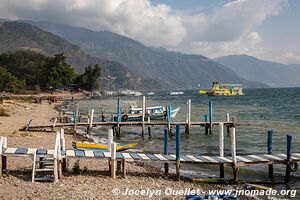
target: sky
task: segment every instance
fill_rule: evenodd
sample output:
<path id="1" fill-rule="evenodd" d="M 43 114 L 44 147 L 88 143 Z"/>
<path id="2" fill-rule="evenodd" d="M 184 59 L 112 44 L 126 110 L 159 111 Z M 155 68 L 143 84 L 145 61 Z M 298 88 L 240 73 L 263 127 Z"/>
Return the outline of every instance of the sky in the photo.
<path id="1" fill-rule="evenodd" d="M 235 54 L 246 54 L 267 60 L 289 64 L 300 63 L 300 19 L 300 0 L 294 0 L 63 0 L 0 0 L 0 18 L 15 20 L 19 19 L 36 20 L 43 20 L 88 28 L 96 31 L 105 30 L 112 31 L 139 41 L 148 46 L 161 47 L 171 50 L 187 53 L 200 54 L 212 58 Z"/>

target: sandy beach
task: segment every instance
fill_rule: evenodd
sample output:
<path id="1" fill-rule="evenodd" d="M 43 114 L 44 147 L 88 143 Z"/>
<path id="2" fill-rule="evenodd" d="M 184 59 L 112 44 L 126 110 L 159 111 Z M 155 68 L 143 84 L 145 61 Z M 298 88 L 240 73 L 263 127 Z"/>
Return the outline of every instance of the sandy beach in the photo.
<path id="1" fill-rule="evenodd" d="M 145 166 L 139 163 L 126 163 L 127 173 L 127 177 L 123 179 L 120 173 L 114 181 L 109 175 L 107 161 L 84 159 L 79 160 L 80 168 L 86 168 L 86 171 L 78 175 L 72 174 L 72 168 L 77 159 L 72 159 L 68 160 L 67 171 L 62 179 L 57 183 L 49 182 L 41 182 L 31 183 L 32 164 L 32 160 L 28 158 L 14 157 L 8 157 L 8 169 L 4 176 L 0 178 L 0 199 L 8 198 L 11 199 L 137 199 L 144 198 L 148 199 L 151 195 L 126 195 L 127 190 L 150 191 L 159 191 L 153 195 L 152 199 L 184 199 L 186 195 L 173 195 L 167 192 L 182 190 L 191 189 L 202 191 L 212 189 L 225 189 L 226 185 L 199 184 L 193 183 L 188 180 L 177 182 L 172 174 L 167 177 L 157 168 Z M 11 102 L 5 102 L 4 108 L 10 116 L 8 117 L 0 117 L 0 135 L 8 137 L 8 147 L 32 147 L 36 148 L 41 147 L 48 149 L 54 149 L 55 133 L 35 132 L 23 132 L 18 130 L 32 119 L 32 124 L 39 124 L 48 123 L 51 118 L 57 116 L 58 112 L 54 108 L 58 103 L 50 105 L 45 101 L 41 104 L 17 101 Z M 71 148 L 72 141 L 76 140 L 76 136 L 70 135 L 65 135 L 67 148 Z M 115 190 L 121 194 L 114 195 Z"/>

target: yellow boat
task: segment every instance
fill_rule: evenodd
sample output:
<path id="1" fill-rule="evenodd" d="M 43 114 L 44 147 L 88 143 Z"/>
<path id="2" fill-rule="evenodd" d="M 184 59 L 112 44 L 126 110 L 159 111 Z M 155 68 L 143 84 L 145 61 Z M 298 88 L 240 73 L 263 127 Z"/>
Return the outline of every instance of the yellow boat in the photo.
<path id="1" fill-rule="evenodd" d="M 81 149 L 91 149 L 104 150 L 108 150 L 107 145 L 107 144 L 98 143 L 84 142 L 76 142 L 75 144 L 76 148 Z M 121 151 L 129 149 L 136 148 L 137 144 L 138 143 L 125 144 L 117 143 L 116 148 L 117 151 Z"/>
<path id="2" fill-rule="evenodd" d="M 205 94 L 209 96 L 240 96 L 244 95 L 242 89 L 242 85 L 240 84 L 221 84 L 217 82 L 213 82 L 213 85 L 211 89 L 209 90 L 200 90 L 199 93 L 203 95 Z"/>

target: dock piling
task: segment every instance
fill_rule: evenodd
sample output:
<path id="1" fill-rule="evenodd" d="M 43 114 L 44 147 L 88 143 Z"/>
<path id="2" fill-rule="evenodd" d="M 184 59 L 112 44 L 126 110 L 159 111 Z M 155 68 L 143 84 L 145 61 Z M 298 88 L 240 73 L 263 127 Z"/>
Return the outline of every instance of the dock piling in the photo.
<path id="1" fill-rule="evenodd" d="M 120 97 L 118 97 L 117 110 L 117 126 L 115 130 L 116 134 L 116 136 L 119 140 L 121 136 L 120 124 L 122 115 L 121 110 L 120 101 Z"/>
<path id="2" fill-rule="evenodd" d="M 180 181 L 180 126 L 178 123 L 176 126 L 176 180 L 179 181 Z"/>
<path id="3" fill-rule="evenodd" d="M 209 101 L 209 118 L 210 132 L 208 133 L 212 134 L 212 130 L 213 122 L 212 124 L 213 120 L 213 114 L 212 101 Z"/>
<path id="4" fill-rule="evenodd" d="M 111 177 L 114 179 L 116 179 L 116 169 L 117 165 L 116 160 L 116 143 L 114 142 L 112 143 L 111 144 Z"/>
<path id="5" fill-rule="evenodd" d="M 92 109 L 90 113 L 90 117 L 88 131 L 88 135 L 90 133 L 93 127 L 93 123 L 94 113 L 94 109 Z"/>
<path id="6" fill-rule="evenodd" d="M 286 170 L 285 183 L 287 184 L 289 182 L 291 171 L 291 152 L 292 140 L 292 136 L 288 135 L 287 136 L 287 151 L 286 156 L 287 154 L 286 162 L 287 160 L 286 166 Z"/>
<path id="7" fill-rule="evenodd" d="M 219 125 L 219 153 L 220 157 L 224 157 L 224 125 L 225 124 L 221 123 Z M 224 178 L 224 164 L 220 164 L 220 178 Z"/>
<path id="8" fill-rule="evenodd" d="M 205 134 L 208 134 L 208 123 L 207 125 L 208 119 L 208 115 L 205 115 L 205 123 L 206 121 L 205 128 Z"/>
<path id="9" fill-rule="evenodd" d="M 191 100 L 190 98 L 187 102 L 187 113 L 186 120 L 187 124 L 186 127 L 186 131 L 185 131 L 188 136 L 190 132 L 191 122 Z"/>
<path id="10" fill-rule="evenodd" d="M 267 146 L 268 154 L 271 155 L 272 153 L 272 141 L 273 131 L 271 128 L 269 131 L 268 129 L 268 133 Z M 269 164 L 268 166 L 269 170 L 269 177 L 272 181 L 273 177 L 273 164 Z"/>
<path id="11" fill-rule="evenodd" d="M 167 119 L 168 127 L 167 125 L 168 131 L 168 133 L 171 138 L 171 112 L 172 108 L 171 105 L 168 105 L 167 108 Z"/>
<path id="12" fill-rule="evenodd" d="M 164 132 L 164 155 L 168 155 L 168 129 L 165 129 Z M 165 174 L 166 176 L 169 172 L 169 167 L 168 163 L 166 163 L 164 164 L 165 170 Z"/>
<path id="13" fill-rule="evenodd" d="M 143 96 L 142 109 L 142 137 L 144 140 L 144 128 L 145 124 L 144 126 L 145 121 L 145 117 L 146 107 L 145 102 L 146 104 L 145 100 L 146 102 L 145 96 Z"/>
<path id="14" fill-rule="evenodd" d="M 226 122 L 229 123 L 230 121 L 230 116 L 228 112 L 226 115 Z M 226 128 L 227 126 L 227 134 L 230 134 L 230 128 L 227 124 Z"/>
<path id="15" fill-rule="evenodd" d="M 236 142 L 235 127 L 232 128 L 231 139 L 231 149 L 232 159 L 232 163 L 233 171 L 234 181 L 237 181 L 238 179 L 238 173 L 237 175 L 238 171 L 237 163 L 236 152 Z"/>

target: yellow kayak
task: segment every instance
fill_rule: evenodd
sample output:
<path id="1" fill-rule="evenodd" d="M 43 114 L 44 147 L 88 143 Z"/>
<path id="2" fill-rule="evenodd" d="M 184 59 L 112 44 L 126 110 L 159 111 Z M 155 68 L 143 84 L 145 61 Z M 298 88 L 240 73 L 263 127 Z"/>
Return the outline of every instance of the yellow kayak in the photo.
<path id="1" fill-rule="evenodd" d="M 96 143 L 84 142 L 76 142 L 76 148 L 93 149 L 103 150 L 107 150 L 108 148 L 107 149 L 107 144 Z M 117 151 L 121 151 L 123 150 L 136 148 L 137 144 L 138 143 L 125 144 L 117 143 L 116 148 Z"/>

